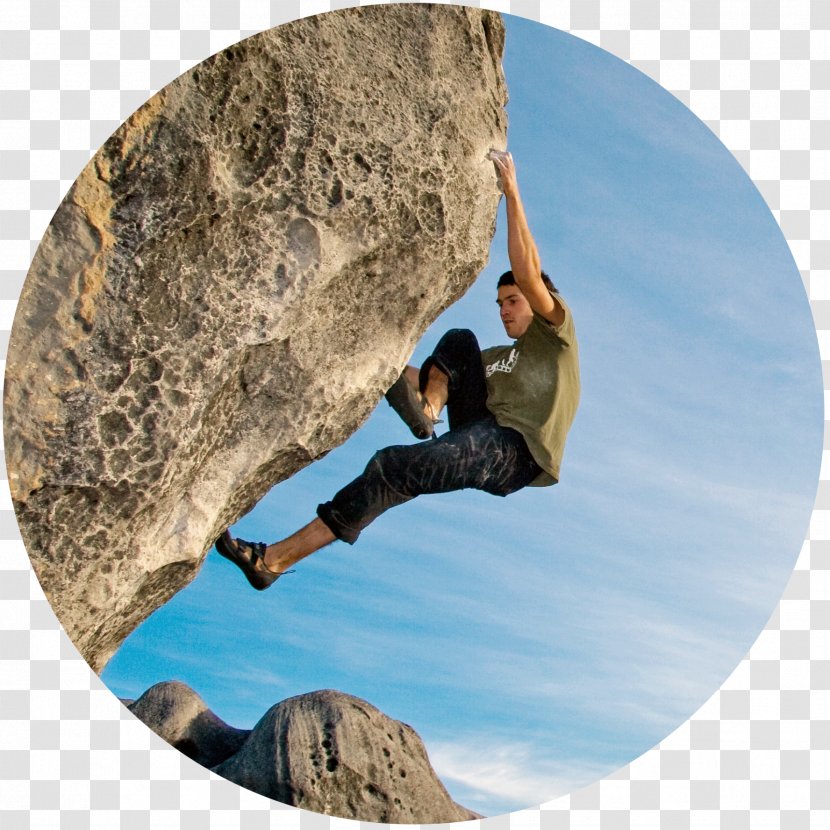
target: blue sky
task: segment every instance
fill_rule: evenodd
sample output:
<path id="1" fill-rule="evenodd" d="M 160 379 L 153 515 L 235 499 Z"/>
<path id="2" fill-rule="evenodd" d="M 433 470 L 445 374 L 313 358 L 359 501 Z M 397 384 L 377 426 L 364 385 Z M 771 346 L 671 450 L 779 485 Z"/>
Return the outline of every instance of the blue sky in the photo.
<path id="1" fill-rule="evenodd" d="M 721 684 L 753 642 L 775 608 L 807 531 L 818 475 L 822 436 L 822 385 L 816 337 L 802 283 L 779 229 L 750 180 L 712 133 L 666 91 L 607 52 L 540 24 L 506 15 L 509 142 L 542 261 L 573 309 L 581 349 L 583 398 L 569 441 L 559 486 L 528 489 L 503 500 L 472 491 L 418 499 L 384 515 L 351 547 L 338 543 L 305 561 L 267 593 L 255 594 L 235 568 L 212 552 L 197 579 L 129 637 L 102 675 L 117 695 L 134 697 L 160 680 L 179 679 L 194 687 L 221 718 L 238 727 L 251 727 L 274 702 L 315 689 L 334 688 L 363 697 L 420 733 L 439 774 L 457 801 L 489 815 L 535 805 L 613 771 L 643 753 L 689 717 Z M 239 536 L 273 541 L 313 518 L 315 507 L 354 477 L 377 448 L 411 438 L 383 400 L 370 420 L 347 443 L 272 491 L 234 530 Z M 484 345 L 506 342 L 495 304 L 495 279 L 508 266 L 502 206 L 489 264 L 471 290 L 432 326 L 412 357 L 418 364 L 448 326 L 470 326 Z"/>

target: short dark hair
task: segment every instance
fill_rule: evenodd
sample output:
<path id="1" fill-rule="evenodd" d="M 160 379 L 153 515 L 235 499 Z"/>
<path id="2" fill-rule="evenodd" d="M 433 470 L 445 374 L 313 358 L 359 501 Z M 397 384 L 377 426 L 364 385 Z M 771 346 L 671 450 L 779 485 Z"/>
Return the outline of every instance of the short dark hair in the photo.
<path id="1" fill-rule="evenodd" d="M 514 285 L 516 284 L 514 275 L 511 269 L 500 275 L 497 285 L 497 289 L 505 285 Z M 559 293 L 549 276 L 543 271 L 541 271 L 541 277 L 543 282 L 551 293 Z"/>

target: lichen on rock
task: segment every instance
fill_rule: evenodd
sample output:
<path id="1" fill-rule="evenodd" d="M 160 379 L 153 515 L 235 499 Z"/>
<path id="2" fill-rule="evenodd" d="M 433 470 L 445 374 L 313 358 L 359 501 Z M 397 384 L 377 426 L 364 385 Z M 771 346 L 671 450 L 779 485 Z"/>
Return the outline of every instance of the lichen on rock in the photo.
<path id="1" fill-rule="evenodd" d="M 502 70 L 503 22 L 494 12 L 442 5 L 403 4 L 346 10 L 309 18 L 252 37 L 208 59 L 164 89 L 120 127 L 89 163 L 62 203 L 36 253 L 20 299 L 9 346 L 5 392 L 5 444 L 11 491 L 26 546 L 43 587 L 65 630 L 94 669 L 100 670 L 127 634 L 192 579 L 216 536 L 253 506 L 269 489 L 344 441 L 367 417 L 431 321 L 469 286 L 486 262 L 499 196 L 488 148 L 506 144 L 505 88 Z"/>

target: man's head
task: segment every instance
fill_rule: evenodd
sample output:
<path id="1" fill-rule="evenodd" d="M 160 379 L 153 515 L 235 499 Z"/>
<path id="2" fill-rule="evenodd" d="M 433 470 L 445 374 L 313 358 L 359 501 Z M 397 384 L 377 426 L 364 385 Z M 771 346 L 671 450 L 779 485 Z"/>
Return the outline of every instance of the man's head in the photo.
<path id="1" fill-rule="evenodd" d="M 520 337 L 525 333 L 533 318 L 533 312 L 526 298 L 516 284 L 512 271 L 507 271 L 499 278 L 497 286 L 497 302 L 500 308 L 500 316 L 506 332 L 511 338 L 516 339 Z M 542 272 L 542 279 L 547 288 L 554 293 L 558 293 L 548 275 Z"/>
<path id="2" fill-rule="evenodd" d="M 511 269 L 500 275 L 496 288 L 500 288 L 504 285 L 515 285 L 515 278 Z M 543 282 L 551 293 L 558 293 L 558 290 L 546 272 L 542 271 L 540 273 Z"/>

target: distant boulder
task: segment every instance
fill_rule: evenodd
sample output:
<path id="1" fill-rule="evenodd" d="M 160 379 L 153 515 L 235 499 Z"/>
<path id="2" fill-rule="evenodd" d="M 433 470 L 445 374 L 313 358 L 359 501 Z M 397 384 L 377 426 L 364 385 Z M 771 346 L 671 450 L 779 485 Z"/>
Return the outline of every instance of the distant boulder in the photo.
<path id="1" fill-rule="evenodd" d="M 392 719 L 362 699 L 334 690 L 318 691 L 290 698 L 272 707 L 250 732 L 232 728 L 215 716 L 196 693 L 180 682 L 156 684 L 128 708 L 164 739 L 187 755 L 230 781 L 279 802 L 331 816 L 384 823 L 444 823 L 476 819 L 482 816 L 455 803 L 431 767 L 423 741 L 410 726 Z"/>
<path id="2" fill-rule="evenodd" d="M 213 714 L 199 695 L 184 683 L 173 681 L 158 683 L 149 689 L 137 700 L 128 705 L 128 709 L 165 741 L 199 764 L 210 767 L 220 763 L 238 751 L 250 733 L 230 726 Z"/>
<path id="3" fill-rule="evenodd" d="M 277 704 L 260 720 L 239 752 L 213 769 L 223 777 L 282 802 L 329 815 L 386 823 L 440 823 L 478 818 L 477 814 L 454 803 L 431 767 L 423 742 L 412 727 L 390 718 L 362 699 L 327 689 L 295 697 Z"/>

